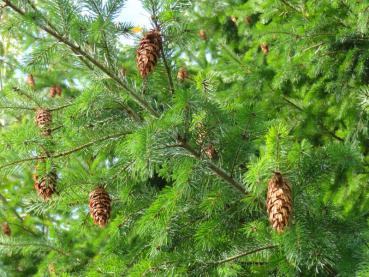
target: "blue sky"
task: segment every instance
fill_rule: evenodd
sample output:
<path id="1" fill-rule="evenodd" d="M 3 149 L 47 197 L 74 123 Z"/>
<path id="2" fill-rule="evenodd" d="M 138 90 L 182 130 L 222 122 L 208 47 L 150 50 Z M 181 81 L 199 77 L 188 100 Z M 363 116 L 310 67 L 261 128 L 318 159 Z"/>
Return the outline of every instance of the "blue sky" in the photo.
<path id="1" fill-rule="evenodd" d="M 148 29 L 150 28 L 150 19 L 149 21 L 150 16 L 143 8 L 141 2 L 138 0 L 127 0 L 126 4 L 123 10 L 120 18 L 122 21 L 131 22 L 135 26 L 139 26 Z M 134 41 L 124 38 L 122 42 L 125 43 L 132 44 L 133 42 Z"/>

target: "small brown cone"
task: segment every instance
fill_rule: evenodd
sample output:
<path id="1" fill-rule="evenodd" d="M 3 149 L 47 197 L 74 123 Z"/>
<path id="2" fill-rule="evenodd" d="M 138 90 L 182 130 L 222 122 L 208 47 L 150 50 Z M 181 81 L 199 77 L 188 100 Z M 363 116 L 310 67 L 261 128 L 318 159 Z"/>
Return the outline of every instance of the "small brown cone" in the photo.
<path id="1" fill-rule="evenodd" d="M 268 188 L 266 205 L 270 223 L 271 223 L 273 229 L 274 229 L 279 233 L 283 232 L 288 224 L 291 216 L 292 210 L 292 204 L 291 191 L 290 187 L 287 182 L 279 172 L 275 172 L 273 177 L 269 181 Z"/>
<path id="2" fill-rule="evenodd" d="M 41 134 L 44 136 L 50 136 L 51 134 L 51 129 L 52 117 L 51 113 L 48 109 L 40 108 L 36 110 L 36 112 L 35 121 L 37 125 L 41 130 Z"/>
<path id="3" fill-rule="evenodd" d="M 105 227 L 107 223 L 110 216 L 111 210 L 111 200 L 109 195 L 105 189 L 101 187 L 98 187 L 92 191 L 89 195 L 89 205 L 91 217 L 93 218 L 94 224 L 99 225 L 100 228 Z"/>
<path id="4" fill-rule="evenodd" d="M 264 55 L 267 55 L 269 52 L 269 47 L 267 43 L 262 43 L 260 46 L 261 49 Z"/>
<path id="5" fill-rule="evenodd" d="M 32 74 L 30 74 L 27 76 L 27 80 L 26 81 L 28 85 L 32 88 L 35 88 L 35 82 L 34 78 Z"/>
<path id="6" fill-rule="evenodd" d="M 153 70 L 160 56 L 161 42 L 161 38 L 159 30 L 152 30 L 146 34 L 141 40 L 138 48 L 136 54 L 136 60 L 139 71 L 142 77 L 147 77 L 149 73 Z"/>
<path id="7" fill-rule="evenodd" d="M 5 221 L 2 225 L 2 230 L 4 235 L 9 236 L 11 236 L 11 230 L 9 224 L 6 222 Z"/>
<path id="8" fill-rule="evenodd" d="M 198 34 L 199 34 L 199 37 L 203 40 L 207 40 L 208 39 L 207 36 L 206 32 L 204 30 L 200 30 Z"/>
<path id="9" fill-rule="evenodd" d="M 34 182 L 34 186 L 39 196 L 46 200 L 50 199 L 52 195 L 56 192 L 57 176 L 55 169 L 53 169 L 47 174 L 41 178 L 39 178 L 37 174 L 33 175 Z"/>
<path id="10" fill-rule="evenodd" d="M 206 146 L 203 150 L 204 154 L 210 159 L 216 159 L 218 156 L 218 154 L 215 148 L 212 144 L 210 144 Z"/>
<path id="11" fill-rule="evenodd" d="M 55 97 L 57 93 L 56 88 L 56 86 L 52 86 L 51 88 L 50 86 L 50 91 L 49 91 L 50 93 L 50 97 L 54 98 Z"/>
<path id="12" fill-rule="evenodd" d="M 181 67 L 178 72 L 177 77 L 178 80 L 183 81 L 188 78 L 188 71 L 183 67 Z"/>
<path id="13" fill-rule="evenodd" d="M 56 94 L 59 96 L 63 95 L 62 94 L 62 89 L 58 84 L 56 87 L 55 85 Z"/>

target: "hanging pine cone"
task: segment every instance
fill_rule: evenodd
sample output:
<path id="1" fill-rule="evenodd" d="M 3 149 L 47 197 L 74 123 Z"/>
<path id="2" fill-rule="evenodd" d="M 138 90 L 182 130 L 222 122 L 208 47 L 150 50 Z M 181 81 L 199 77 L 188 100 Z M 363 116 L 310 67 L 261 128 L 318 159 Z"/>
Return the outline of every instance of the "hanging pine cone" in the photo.
<path id="1" fill-rule="evenodd" d="M 50 172 L 41 178 L 39 178 L 37 174 L 33 175 L 34 182 L 34 186 L 39 196 L 46 200 L 50 199 L 52 195 L 56 192 L 57 176 L 56 170 L 53 168 Z"/>
<path id="2" fill-rule="evenodd" d="M 29 74 L 27 77 L 27 81 L 26 81 L 28 85 L 32 88 L 35 88 L 35 82 L 34 78 L 32 74 Z"/>
<path id="3" fill-rule="evenodd" d="M 262 43 L 260 46 L 261 49 L 264 55 L 267 55 L 269 52 L 269 47 L 267 43 Z"/>
<path id="4" fill-rule="evenodd" d="M 273 177 L 269 180 L 266 205 L 267 203 L 267 211 L 269 216 L 269 220 L 273 228 L 279 233 L 283 232 L 289 222 L 291 216 L 292 210 L 292 204 L 291 191 L 290 187 L 287 182 L 282 176 L 280 172 L 275 172 Z"/>
<path id="5" fill-rule="evenodd" d="M 111 210 L 111 200 L 109 195 L 105 189 L 101 187 L 98 187 L 92 191 L 89 195 L 89 205 L 91 217 L 93 218 L 94 222 L 94 224 L 99 225 L 102 229 L 102 227 L 106 226 L 107 223 L 110 216 Z"/>
<path id="6" fill-rule="evenodd" d="M 54 98 L 55 97 L 57 93 L 56 86 L 52 86 L 52 88 L 51 86 L 49 91 L 50 93 L 50 97 Z"/>
<path id="7" fill-rule="evenodd" d="M 11 230 L 9 224 L 6 222 L 5 221 L 2 225 L 2 230 L 4 235 L 9 236 L 11 236 Z"/>
<path id="8" fill-rule="evenodd" d="M 181 67 L 178 72 L 177 77 L 178 80 L 183 81 L 188 78 L 188 71 L 183 67 Z"/>
<path id="9" fill-rule="evenodd" d="M 160 56 L 161 43 L 161 39 L 160 32 L 154 29 L 147 33 L 145 35 L 141 40 L 136 55 L 136 60 L 139 71 L 142 77 L 146 77 L 154 68 Z"/>
<path id="10" fill-rule="evenodd" d="M 62 92 L 62 90 L 61 86 L 57 85 L 56 87 L 55 85 L 56 93 L 58 96 L 61 96 Z"/>
<path id="11" fill-rule="evenodd" d="M 44 136 L 50 136 L 51 134 L 51 127 L 52 117 L 51 113 L 48 109 L 40 108 L 36 111 L 35 121 L 37 125 L 41 130 L 41 134 Z"/>
<path id="12" fill-rule="evenodd" d="M 203 40 L 207 40 L 208 39 L 207 36 L 206 32 L 204 30 L 200 30 L 199 33 L 199 37 Z"/>
<path id="13" fill-rule="evenodd" d="M 212 144 L 210 144 L 206 146 L 203 150 L 204 154 L 210 159 L 216 159 L 218 156 L 218 154 L 215 148 Z"/>

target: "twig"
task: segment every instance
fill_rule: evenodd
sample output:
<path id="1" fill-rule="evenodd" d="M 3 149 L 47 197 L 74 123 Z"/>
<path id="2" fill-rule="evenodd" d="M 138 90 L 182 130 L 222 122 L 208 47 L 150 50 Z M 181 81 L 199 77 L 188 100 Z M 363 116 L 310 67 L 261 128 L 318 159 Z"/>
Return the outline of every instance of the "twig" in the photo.
<path id="1" fill-rule="evenodd" d="M 29 110 L 33 110 L 33 111 L 37 109 L 29 107 L 17 106 L 0 106 L 0 109 L 18 109 Z"/>
<path id="2" fill-rule="evenodd" d="M 246 195 L 250 194 L 244 188 L 240 182 L 235 179 L 224 170 L 209 160 L 205 160 L 206 165 L 215 173 L 222 179 L 231 185 L 236 189 L 240 191 L 242 194 Z M 201 161 L 202 161 L 200 153 L 199 153 L 191 147 L 188 143 L 183 141 L 180 145 L 179 147 L 180 147 L 186 150 L 190 153 L 197 159 Z"/>
<path id="3" fill-rule="evenodd" d="M 169 87 L 171 95 L 173 95 L 175 90 L 174 88 L 174 84 L 170 67 L 168 61 L 167 61 L 163 45 L 163 40 L 161 35 L 160 38 L 160 50 L 164 65 L 168 79 L 169 85 Z M 152 7 L 152 12 L 153 12 L 152 16 L 152 20 L 157 30 L 161 31 L 161 27 L 157 19 L 157 16 L 154 7 Z"/>
<path id="4" fill-rule="evenodd" d="M 4 204 L 5 205 L 8 207 L 9 207 L 9 208 L 20 221 L 23 222 L 23 219 L 13 207 L 11 207 L 5 197 L 0 193 L 0 199 Z"/>
<path id="5" fill-rule="evenodd" d="M 23 96 L 29 100 L 33 102 L 39 107 L 42 105 L 38 102 L 38 101 L 28 94 L 20 89 L 21 88 L 13 87 L 13 91 L 20 94 L 22 96 Z"/>
<path id="6" fill-rule="evenodd" d="M 29 161 L 40 160 L 50 158 L 56 158 L 63 157 L 91 146 L 95 144 L 109 139 L 116 138 L 129 134 L 129 132 L 125 132 L 123 133 L 122 133 L 106 136 L 90 142 L 77 147 L 67 151 L 62 152 L 47 156 L 48 155 L 44 155 L 33 157 L 27 158 L 19 160 L 0 166 L 0 170 L 7 167 Z"/>
<path id="7" fill-rule="evenodd" d="M 266 246 L 259 248 L 246 252 L 230 257 L 219 261 L 213 262 L 218 265 L 221 264 L 229 262 L 240 258 L 254 253 L 262 251 L 268 249 L 276 248 L 278 246 L 276 245 L 270 245 Z"/>
<path id="8" fill-rule="evenodd" d="M 70 256 L 68 255 L 70 254 L 66 253 L 60 249 L 59 249 L 47 244 L 37 243 L 6 243 L 0 242 L 0 245 L 4 246 L 15 247 L 23 247 L 32 246 L 43 247 L 47 248 L 51 250 L 53 250 L 65 256 Z"/>
<path id="9" fill-rule="evenodd" d="M 50 113 L 52 111 L 57 111 L 68 107 L 74 105 L 73 103 L 68 103 L 70 104 L 67 104 L 57 107 L 49 109 Z"/>

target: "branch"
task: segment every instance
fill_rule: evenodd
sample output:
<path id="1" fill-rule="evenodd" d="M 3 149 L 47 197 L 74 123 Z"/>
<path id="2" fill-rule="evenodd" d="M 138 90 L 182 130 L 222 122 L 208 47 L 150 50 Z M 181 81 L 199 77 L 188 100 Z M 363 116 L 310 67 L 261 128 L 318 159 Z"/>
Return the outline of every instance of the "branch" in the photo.
<path id="1" fill-rule="evenodd" d="M 0 106 L 0 109 L 20 109 L 27 110 L 31 110 L 33 111 L 37 109 L 29 107 L 17 106 Z"/>
<path id="2" fill-rule="evenodd" d="M 246 252 L 230 257 L 216 262 L 213 262 L 218 265 L 221 264 L 229 262 L 251 254 L 262 251 L 268 249 L 276 248 L 278 246 L 276 245 L 270 245 L 266 246 L 259 248 Z"/>
<path id="3" fill-rule="evenodd" d="M 126 90 L 129 96 L 140 106 L 148 112 L 155 117 L 159 117 L 159 115 L 150 105 L 147 101 L 130 88 L 116 75 L 96 59 L 85 51 L 80 46 L 73 43 L 53 29 L 43 25 L 38 22 L 34 22 L 37 26 L 55 38 L 59 41 L 68 46 L 72 51 L 81 55 L 107 75 L 115 81 L 122 87 Z M 14 11 L 24 17 L 28 16 L 25 12 L 15 5 L 8 0 L 3 0 L 4 3 Z"/>
<path id="4" fill-rule="evenodd" d="M 68 103 L 70 104 L 61 105 L 63 106 L 56 107 L 49 109 L 50 113 L 52 111 L 57 111 L 68 107 L 74 105 L 73 103 Z"/>
<path id="5" fill-rule="evenodd" d="M 9 207 L 16 217 L 22 222 L 23 222 L 23 219 L 14 208 L 10 206 L 6 198 L 0 193 L 0 200 L 3 202 L 5 206 Z"/>
<path id="6" fill-rule="evenodd" d="M 52 155 L 45 155 L 27 158 L 19 160 L 0 166 L 0 170 L 7 167 L 18 164 L 30 161 L 39 160 L 50 158 L 56 158 L 63 157 L 91 146 L 95 144 L 109 139 L 116 138 L 129 134 L 129 132 L 125 132 L 123 133 L 122 133 L 106 136 L 95 140 L 77 147 L 70 150 L 58 153 L 56 153 Z"/>
<path id="7" fill-rule="evenodd" d="M 66 253 L 60 249 L 59 249 L 47 244 L 37 243 L 8 243 L 0 242 L 1 247 L 2 246 L 15 247 L 23 247 L 32 246 L 43 247 L 47 248 L 51 250 L 53 250 L 65 256 L 69 256 L 71 254 Z"/>
<path id="8" fill-rule="evenodd" d="M 166 58 L 164 50 L 162 37 L 160 35 L 160 50 L 163 61 L 167 75 L 169 84 L 170 91 L 173 96 L 175 90 L 172 76 L 170 68 Z M 152 19 L 155 26 L 157 30 L 161 30 L 161 27 L 158 21 L 157 20 L 156 10 L 155 10 L 154 6 L 152 6 L 152 12 L 153 12 Z M 154 4 L 152 2 L 151 5 L 152 5 Z"/>
<path id="9" fill-rule="evenodd" d="M 241 183 L 235 179 L 223 169 L 219 167 L 211 161 L 209 160 L 205 160 L 206 165 L 219 177 L 225 181 L 243 194 L 248 196 L 249 192 L 246 191 Z M 195 150 L 187 143 L 183 141 L 182 142 L 179 146 L 186 150 L 190 153 L 198 160 L 202 161 L 200 153 L 199 153 Z"/>

